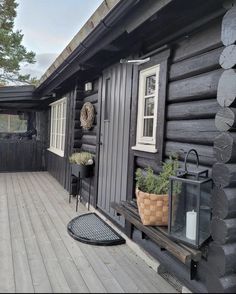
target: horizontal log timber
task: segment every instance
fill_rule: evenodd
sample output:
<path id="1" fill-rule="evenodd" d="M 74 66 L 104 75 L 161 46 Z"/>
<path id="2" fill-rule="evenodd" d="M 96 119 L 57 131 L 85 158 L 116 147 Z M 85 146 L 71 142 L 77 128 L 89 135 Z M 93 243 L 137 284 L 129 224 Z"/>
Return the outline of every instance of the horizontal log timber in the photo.
<path id="1" fill-rule="evenodd" d="M 218 136 L 217 137 L 214 142 L 214 150 L 217 161 L 221 163 L 232 163 L 236 162 L 236 133 L 223 132 L 223 133 Z"/>
<path id="2" fill-rule="evenodd" d="M 230 45 L 225 48 L 220 57 L 220 64 L 222 68 L 226 69 L 230 69 L 235 67 L 236 65 L 236 45 Z"/>
<path id="3" fill-rule="evenodd" d="M 81 128 L 81 124 L 79 119 L 76 119 L 74 123 L 74 128 L 76 129 L 80 129 Z"/>
<path id="4" fill-rule="evenodd" d="M 98 93 L 98 85 L 96 82 L 96 87 L 95 89 L 95 84 L 93 84 L 93 90 L 91 91 L 85 91 L 83 90 L 82 94 L 83 92 L 83 98 L 86 98 L 94 95 Z M 84 87 L 85 89 L 85 85 L 84 83 Z"/>
<path id="5" fill-rule="evenodd" d="M 232 131 L 236 131 L 236 109 L 232 108 L 224 107 L 219 110 L 216 115 L 215 120 L 216 127 L 219 131 L 223 132 Z"/>
<path id="6" fill-rule="evenodd" d="M 210 99 L 191 102 L 185 102 L 169 104 L 168 106 L 167 113 L 167 119 L 170 120 L 175 120 L 202 119 L 215 118 L 216 113 L 220 110 L 220 107 L 215 97 L 214 99 Z"/>
<path id="7" fill-rule="evenodd" d="M 74 139 L 81 139 L 82 137 L 82 133 L 83 135 L 82 129 L 75 129 L 74 134 Z"/>
<path id="8" fill-rule="evenodd" d="M 235 293 L 236 291 L 236 274 L 231 275 L 220 278 L 215 275 L 213 275 L 209 274 L 208 276 L 207 274 L 207 289 L 209 292 L 210 293 Z"/>
<path id="9" fill-rule="evenodd" d="M 217 243 L 213 242 L 210 246 L 209 248 L 208 255 L 208 265 L 211 269 L 212 272 L 219 277 L 223 277 L 223 276 L 232 274 L 236 272 L 236 243 L 221 245 Z"/>
<path id="10" fill-rule="evenodd" d="M 223 49 L 223 47 L 221 47 L 203 54 L 198 55 L 183 61 L 175 63 L 171 66 L 170 71 L 170 79 L 171 81 L 176 80 L 183 79 L 204 73 L 215 70 L 219 68 L 220 68 L 219 63 L 219 59 L 222 53 Z"/>
<path id="11" fill-rule="evenodd" d="M 81 148 L 82 144 L 82 140 L 74 140 L 74 144 L 73 147 L 76 148 Z"/>
<path id="12" fill-rule="evenodd" d="M 83 144 L 94 145 L 96 146 L 96 136 L 92 135 L 83 135 L 82 140 Z"/>
<path id="13" fill-rule="evenodd" d="M 219 69 L 208 73 L 196 76 L 186 79 L 178 81 L 172 82 L 169 85 L 169 94 L 168 101 L 173 102 L 192 101 L 202 99 L 213 97 L 216 97 L 219 80 L 221 75 L 222 75 L 223 69 Z"/>
<path id="14" fill-rule="evenodd" d="M 152 159 L 144 158 L 140 157 L 136 157 L 136 166 L 140 168 L 144 169 L 148 167 L 151 167 L 153 169 L 154 173 L 159 174 L 161 171 L 162 170 L 160 165 L 159 165 Z"/>
<path id="15" fill-rule="evenodd" d="M 85 102 L 83 103 L 88 102 L 93 103 L 97 103 L 98 101 L 98 93 L 96 93 L 92 95 L 85 98 L 84 99 L 83 101 Z"/>
<path id="16" fill-rule="evenodd" d="M 89 189 L 91 189 L 91 194 L 94 194 L 94 187 L 92 182 L 91 181 L 91 186 L 90 188 L 90 184 L 86 182 L 83 180 L 82 185 L 82 189 L 88 192 L 89 192 Z"/>
<path id="17" fill-rule="evenodd" d="M 232 8 L 236 3 L 236 0 L 224 0 L 223 5 L 224 8 L 228 10 Z"/>
<path id="18" fill-rule="evenodd" d="M 77 100 L 75 104 L 75 108 L 78 109 L 82 109 L 84 103 L 82 102 L 84 101 L 78 100 Z"/>
<path id="19" fill-rule="evenodd" d="M 183 161 L 185 159 L 186 153 L 191 149 L 196 149 L 199 155 L 200 164 L 204 165 L 211 166 L 216 163 L 216 158 L 215 160 L 214 152 L 212 146 L 208 146 L 196 144 L 191 144 L 168 141 L 166 143 L 165 152 L 165 156 L 168 157 L 173 154 L 177 154 L 179 159 Z M 196 159 L 195 155 L 190 154 L 189 159 L 190 162 L 195 163 Z"/>
<path id="20" fill-rule="evenodd" d="M 75 120 L 80 120 L 80 116 L 81 110 L 77 109 L 75 111 Z"/>
<path id="21" fill-rule="evenodd" d="M 82 144 L 81 149 L 81 150 L 86 152 L 90 152 L 94 154 L 96 154 L 96 146 L 89 145 L 85 144 Z"/>
<path id="22" fill-rule="evenodd" d="M 214 241 L 220 244 L 235 243 L 236 241 L 236 219 L 227 219 L 223 220 L 218 218 L 213 218 L 212 222 L 211 223 L 211 234 Z"/>
<path id="23" fill-rule="evenodd" d="M 97 131 L 97 126 L 93 126 L 90 130 L 87 130 L 83 129 L 82 131 L 84 136 L 85 135 L 95 135 L 96 137 Z"/>
<path id="24" fill-rule="evenodd" d="M 204 119 L 200 120 L 191 120 L 175 121 L 171 121 L 167 122 L 166 131 L 166 138 L 171 141 L 172 141 L 201 144 L 204 145 L 213 145 L 213 143 L 217 135 L 219 135 L 219 132 L 216 128 L 214 119 Z"/>
<path id="25" fill-rule="evenodd" d="M 177 46 L 178 46 L 174 53 L 173 60 L 175 62 L 186 59 L 190 57 L 195 56 L 216 48 L 220 46 L 222 46 L 221 37 L 221 29 L 222 21 L 217 19 L 216 21 L 212 22 L 210 26 L 205 26 L 199 31 L 178 43 Z"/>
<path id="26" fill-rule="evenodd" d="M 225 188 L 226 187 L 236 187 L 236 164 L 231 164 L 217 163 L 213 166 L 212 173 L 213 181 L 217 187 Z"/>
<path id="27" fill-rule="evenodd" d="M 90 178 L 87 178 L 83 179 L 83 183 L 86 184 L 84 185 L 88 187 L 90 183 L 90 179 L 91 181 L 91 185 L 94 186 L 95 182 L 95 178 L 93 176 L 95 171 L 94 167 L 93 169 L 92 178 L 88 177 Z M 96 157 L 94 157 L 95 162 L 96 161 Z"/>
<path id="28" fill-rule="evenodd" d="M 212 202 L 213 216 L 221 219 L 225 219 L 236 218 L 236 188 L 220 188 L 215 186 L 212 193 L 213 197 L 212 198 Z"/>
<path id="29" fill-rule="evenodd" d="M 225 70 L 222 74 L 219 80 L 217 95 L 217 100 L 219 104 L 223 107 L 232 107 L 236 106 L 236 70 L 234 69 L 228 69 L 230 70 Z"/>
<path id="30" fill-rule="evenodd" d="M 222 33 L 221 38 L 224 45 L 227 46 L 231 45 L 236 43 L 236 6 L 233 6 L 225 15 L 223 18 L 222 25 Z"/>

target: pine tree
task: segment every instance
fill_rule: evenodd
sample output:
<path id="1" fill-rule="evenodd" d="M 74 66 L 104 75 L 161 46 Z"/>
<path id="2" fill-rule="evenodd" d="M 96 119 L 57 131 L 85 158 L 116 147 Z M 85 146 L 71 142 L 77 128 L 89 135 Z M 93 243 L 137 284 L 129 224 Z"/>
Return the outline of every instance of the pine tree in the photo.
<path id="1" fill-rule="evenodd" d="M 16 10 L 18 5 L 15 0 L 0 0 L 0 84 L 5 84 L 9 82 L 30 82 L 30 75 L 20 75 L 20 68 L 21 64 L 27 63 L 31 64 L 35 62 L 35 54 L 32 52 L 28 52 L 26 48 L 22 44 L 23 35 L 21 31 L 14 31 L 14 21 L 17 15 Z"/>

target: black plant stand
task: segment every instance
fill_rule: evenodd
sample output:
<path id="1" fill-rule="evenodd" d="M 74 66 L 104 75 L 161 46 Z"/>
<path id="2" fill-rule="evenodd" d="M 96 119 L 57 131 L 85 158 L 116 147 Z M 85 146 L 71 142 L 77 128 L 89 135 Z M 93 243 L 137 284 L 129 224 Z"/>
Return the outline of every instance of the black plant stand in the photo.
<path id="1" fill-rule="evenodd" d="M 71 174 L 77 178 L 76 187 L 76 212 L 78 211 L 79 197 L 81 198 L 81 194 L 82 180 L 86 178 L 90 178 L 89 185 L 89 193 L 88 206 L 88 210 L 90 210 L 91 191 L 92 167 L 93 167 L 92 165 L 88 166 L 83 166 L 75 164 L 72 164 L 71 169 L 72 170 Z M 71 203 L 71 192 L 69 198 L 69 203 Z"/>

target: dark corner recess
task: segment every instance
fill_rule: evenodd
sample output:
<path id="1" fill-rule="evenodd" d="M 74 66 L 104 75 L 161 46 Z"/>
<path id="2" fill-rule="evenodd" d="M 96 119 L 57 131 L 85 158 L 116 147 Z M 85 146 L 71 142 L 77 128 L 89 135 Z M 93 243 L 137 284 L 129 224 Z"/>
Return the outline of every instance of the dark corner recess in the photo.
<path id="1" fill-rule="evenodd" d="M 118 215 L 123 215 L 127 221 L 134 225 L 137 229 L 141 231 L 143 235 L 143 238 L 148 238 L 157 244 L 161 249 L 161 250 L 165 250 L 172 254 L 176 258 L 182 263 L 186 265 L 189 269 L 190 273 L 190 279 L 192 280 L 196 277 L 197 269 L 198 262 L 202 259 L 202 251 L 190 248 L 183 244 L 178 243 L 171 240 L 168 236 L 168 230 L 163 227 L 158 227 L 144 226 L 141 221 L 138 210 L 137 205 L 135 201 L 129 201 L 127 202 L 121 202 L 120 204 L 112 203 L 112 208 L 115 209 Z"/>
<path id="2" fill-rule="evenodd" d="M 68 225 L 67 229 L 70 236 L 76 240 L 83 243 L 91 245 L 102 246 L 112 246 L 121 245 L 126 243 L 125 239 L 123 238 L 95 213 L 89 213 L 77 217 L 71 221 Z"/>

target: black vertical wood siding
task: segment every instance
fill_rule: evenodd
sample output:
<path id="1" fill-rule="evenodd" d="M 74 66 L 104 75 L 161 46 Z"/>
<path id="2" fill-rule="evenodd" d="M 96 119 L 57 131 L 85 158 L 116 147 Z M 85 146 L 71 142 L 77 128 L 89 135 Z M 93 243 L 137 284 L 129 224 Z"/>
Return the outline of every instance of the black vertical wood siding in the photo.
<path id="1" fill-rule="evenodd" d="M 34 140 L 22 141 L 9 140 L 0 141 L 0 172 L 19 172 L 40 171 L 44 170 L 42 158 L 43 158 L 44 146 L 42 142 Z"/>
<path id="2" fill-rule="evenodd" d="M 0 139 L 0 172 L 18 172 L 41 171 L 46 169 L 45 160 L 45 153 L 47 137 L 47 116 L 45 116 L 45 112 L 40 112 L 30 111 L 28 113 L 29 117 L 27 130 L 29 131 L 35 128 L 37 131 L 37 136 L 32 140 L 24 138 L 23 140 L 17 139 Z M 9 113 L 12 113 L 12 110 L 9 110 Z"/>

